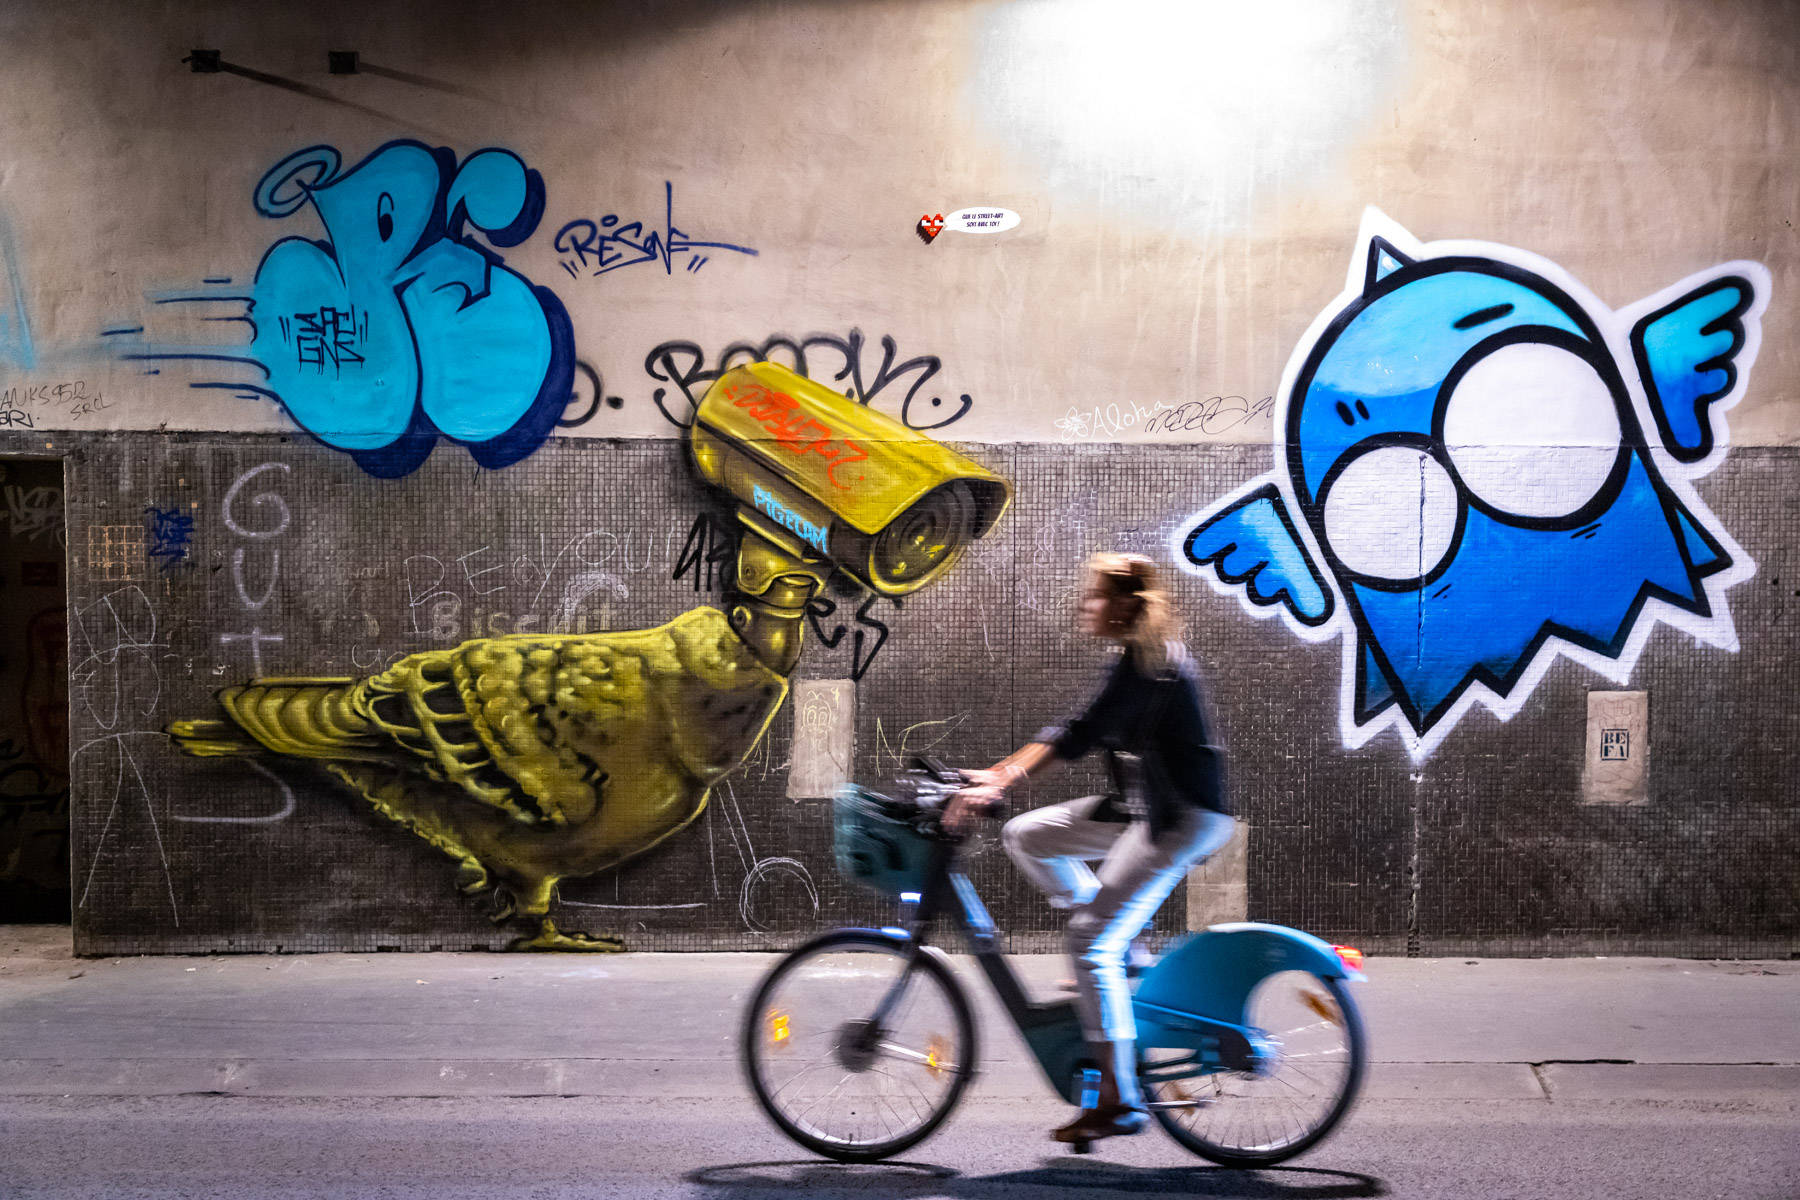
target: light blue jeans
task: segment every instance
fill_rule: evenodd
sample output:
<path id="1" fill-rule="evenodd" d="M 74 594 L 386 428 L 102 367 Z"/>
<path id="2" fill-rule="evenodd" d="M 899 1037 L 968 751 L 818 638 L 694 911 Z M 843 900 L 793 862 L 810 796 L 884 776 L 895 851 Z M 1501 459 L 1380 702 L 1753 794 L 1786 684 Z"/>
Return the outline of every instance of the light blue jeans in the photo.
<path id="1" fill-rule="evenodd" d="M 1108 822 L 1090 819 L 1103 797 L 1094 796 L 1032 810 L 1008 821 L 1001 837 L 1009 857 L 1047 894 L 1052 906 L 1072 909 L 1065 942 L 1076 969 L 1076 1007 L 1089 1040 L 1112 1042 L 1121 1061 L 1114 1065 L 1122 1103 L 1141 1107 L 1136 1081 L 1134 1017 L 1123 966 L 1131 942 L 1190 868 L 1222 848 L 1231 838 L 1235 824 L 1229 816 L 1197 807 L 1186 809 L 1175 825 L 1153 840 L 1146 821 Z M 1097 872 L 1087 864 L 1097 859 L 1100 864 Z"/>

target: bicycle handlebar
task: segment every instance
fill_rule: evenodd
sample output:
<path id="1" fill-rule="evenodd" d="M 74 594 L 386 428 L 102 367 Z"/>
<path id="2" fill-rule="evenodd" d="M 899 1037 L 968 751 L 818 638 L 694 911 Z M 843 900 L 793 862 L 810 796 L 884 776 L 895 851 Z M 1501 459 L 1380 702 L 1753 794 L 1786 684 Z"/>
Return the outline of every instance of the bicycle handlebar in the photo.
<path id="1" fill-rule="evenodd" d="M 864 795 L 882 805 L 891 819 L 909 821 L 920 834 L 936 840 L 962 842 L 964 835 L 951 833 L 942 827 L 942 817 L 950 798 L 971 785 L 963 773 L 930 756 L 913 755 L 898 781 L 906 785 L 899 795 L 884 795 L 865 791 Z"/>
<path id="2" fill-rule="evenodd" d="M 959 790 L 969 785 L 963 773 L 950 767 L 935 757 L 923 755 L 912 755 L 907 773 L 925 776 L 938 784 L 951 790 Z"/>

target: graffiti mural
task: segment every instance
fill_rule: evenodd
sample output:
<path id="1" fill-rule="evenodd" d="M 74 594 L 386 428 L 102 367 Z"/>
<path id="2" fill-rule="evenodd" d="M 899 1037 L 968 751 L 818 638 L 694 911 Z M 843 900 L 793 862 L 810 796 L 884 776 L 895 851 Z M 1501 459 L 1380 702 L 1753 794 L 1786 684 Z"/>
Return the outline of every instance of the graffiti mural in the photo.
<path id="1" fill-rule="evenodd" d="M 503 259 L 464 230 L 480 230 L 491 247 L 517 246 L 537 228 L 546 201 L 542 178 L 507 150 L 483 149 L 459 161 L 451 150 L 395 140 L 344 172 L 336 149 L 318 145 L 289 156 L 266 173 L 254 192 L 257 211 L 273 219 L 290 216 L 310 206 L 325 229 L 326 239 L 282 238 L 265 253 L 252 287 L 253 356 L 267 373 L 267 385 L 297 423 L 325 443 L 350 453 L 365 470 L 382 478 L 406 475 L 423 461 L 441 434 L 463 444 L 483 467 L 502 468 L 533 452 L 554 428 L 571 395 L 574 362 L 572 326 L 555 294 L 505 266 Z"/>
<path id="2" fill-rule="evenodd" d="M 0 510 L 0 522 L 8 525 L 12 538 L 66 548 L 66 533 L 63 489 L 58 486 L 29 486 L 8 483 L 0 491 L 0 500 L 5 504 Z"/>
<path id="3" fill-rule="evenodd" d="M 144 509 L 147 537 L 146 556 L 156 561 L 164 572 L 168 572 L 189 562 L 194 526 L 194 516 L 177 508 L 166 508 L 150 505 Z"/>
<path id="4" fill-rule="evenodd" d="M 678 260 L 686 273 L 697 273 L 711 258 L 711 251 L 727 251 L 750 257 L 760 254 L 756 249 L 724 242 L 695 240 L 673 224 L 673 182 L 665 181 L 665 206 L 661 228 L 645 229 L 645 222 L 638 220 L 622 223 L 619 215 L 610 212 L 595 221 L 584 217 L 568 222 L 557 232 L 552 245 L 560 257 L 559 264 L 572 278 L 591 277 L 634 265 L 660 263 L 667 274 L 672 274 Z"/>
<path id="5" fill-rule="evenodd" d="M 618 940 L 558 930 L 549 913 L 558 880 L 592 875 L 643 853 L 698 819 L 715 788 L 755 750 L 784 699 L 822 588 L 840 571 L 873 595 L 895 598 L 917 591 L 950 570 L 969 543 L 989 532 L 1011 501 L 1006 481 L 924 435 L 777 365 L 761 363 L 724 374 L 697 404 L 688 437 L 697 473 L 734 505 L 736 530 L 691 535 L 682 570 L 719 571 L 726 587 L 722 607 L 699 606 L 654 629 L 480 637 L 449 649 L 410 654 L 365 677 L 260 677 L 217 693 L 223 716 L 173 722 L 167 731 L 190 756 L 316 761 L 384 816 L 417 834 L 457 862 L 464 893 L 494 892 L 498 919 L 523 918 L 532 930 L 513 944 L 518 949 L 604 950 L 621 948 Z"/>
<path id="6" fill-rule="evenodd" d="M 1422 243 L 1373 209 L 1366 216 L 1344 292 L 1314 322 L 1289 360 L 1275 413 L 1274 469 L 1179 525 L 1174 557 L 1258 616 L 1277 614 L 1305 641 L 1341 640 L 1340 731 L 1351 748 L 1392 728 L 1416 759 L 1428 756 L 1475 704 L 1510 719 L 1560 655 L 1624 684 L 1658 621 L 1723 650 L 1738 648 L 1725 593 L 1756 570 L 1692 486 L 1724 458 L 1730 436 L 1724 413 L 1741 398 L 1757 354 L 1770 274 L 1755 262 L 1726 262 L 1615 312 L 1554 263 L 1520 250 L 1479 242 Z"/>
<path id="7" fill-rule="evenodd" d="M 61 545 L 66 541 L 61 464 L 41 461 L 11 461 L 0 467 L 0 609 L 10 618 L 0 625 L 0 914 L 8 921 L 67 921 L 69 912 L 69 738 L 68 635 Z"/>
<path id="8" fill-rule="evenodd" d="M 914 430 L 937 430 L 957 422 L 974 406 L 972 396 L 961 392 L 954 401 L 922 390 L 943 366 L 940 357 L 922 354 L 896 363 L 897 343 L 890 334 L 880 337 L 881 359 L 871 370 L 863 359 L 869 343 L 861 330 L 853 327 L 847 334 L 772 335 L 759 344 L 745 341 L 727 345 L 708 368 L 708 354 L 696 343 L 680 339 L 663 342 L 647 353 L 643 367 L 651 379 L 674 386 L 654 388 L 652 399 L 669 423 L 686 430 L 709 386 L 735 366 L 753 362 L 776 361 L 807 379 L 832 383 L 858 404 L 871 405 L 889 387 L 910 376 L 912 380 L 899 400 L 897 416 L 902 425 Z"/>

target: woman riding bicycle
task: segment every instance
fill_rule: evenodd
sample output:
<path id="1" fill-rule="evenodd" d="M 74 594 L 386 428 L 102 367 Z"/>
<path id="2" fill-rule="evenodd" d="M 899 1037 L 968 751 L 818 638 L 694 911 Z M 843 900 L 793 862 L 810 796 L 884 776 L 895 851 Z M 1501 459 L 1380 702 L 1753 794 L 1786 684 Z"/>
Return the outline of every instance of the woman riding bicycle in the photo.
<path id="1" fill-rule="evenodd" d="M 1133 940 L 1189 869 L 1225 845 L 1234 828 L 1225 803 L 1222 759 L 1191 657 L 1180 638 L 1180 624 L 1150 558 L 1109 552 L 1091 557 L 1079 613 L 1083 631 L 1118 645 L 1121 651 L 1087 710 L 1059 726 L 1051 726 L 989 770 L 967 772 L 973 786 L 957 794 L 944 817 L 953 832 L 1002 809 L 1008 791 L 1055 761 L 1079 758 L 1096 745 L 1107 752 L 1112 793 L 1042 807 L 1012 818 L 1003 828 L 1003 844 L 1012 860 L 1048 895 L 1052 906 L 1072 909 L 1065 940 L 1076 970 L 1077 1009 L 1101 1073 L 1097 1105 L 1052 1135 L 1059 1141 L 1079 1143 L 1142 1130 L 1148 1118 L 1136 1080 L 1135 1028 L 1124 962 Z"/>

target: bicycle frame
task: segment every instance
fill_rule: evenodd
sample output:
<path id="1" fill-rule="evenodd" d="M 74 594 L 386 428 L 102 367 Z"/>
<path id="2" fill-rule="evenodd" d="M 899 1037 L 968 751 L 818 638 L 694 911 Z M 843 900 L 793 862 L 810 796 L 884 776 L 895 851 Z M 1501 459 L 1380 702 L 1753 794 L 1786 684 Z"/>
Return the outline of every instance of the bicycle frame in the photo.
<path id="1" fill-rule="evenodd" d="M 1326 942 L 1294 929 L 1256 923 L 1221 925 L 1188 937 L 1170 949 L 1142 979 L 1133 1002 L 1140 1046 L 1193 1051 L 1191 1055 L 1158 1063 L 1152 1068 L 1158 1080 L 1195 1077 L 1222 1071 L 1258 1071 L 1269 1056 L 1268 1044 L 1258 1031 L 1243 1024 L 1246 1003 L 1257 982 L 1275 972 L 1299 968 L 1324 977 L 1363 980 L 1365 976 L 1347 967 Z M 974 958 L 1037 1060 L 1054 1092 L 1078 1105 L 1083 1070 L 1096 1066 L 1073 1001 L 1032 1002 L 999 945 L 996 927 L 969 878 L 955 869 L 956 845 L 943 842 L 934 857 L 925 890 L 909 906 L 904 927 L 865 931 L 903 944 L 908 963 L 872 1015 L 871 1027 L 879 1030 L 907 987 L 918 955 L 927 952 L 925 935 L 934 917 L 948 914 L 967 935 Z"/>

